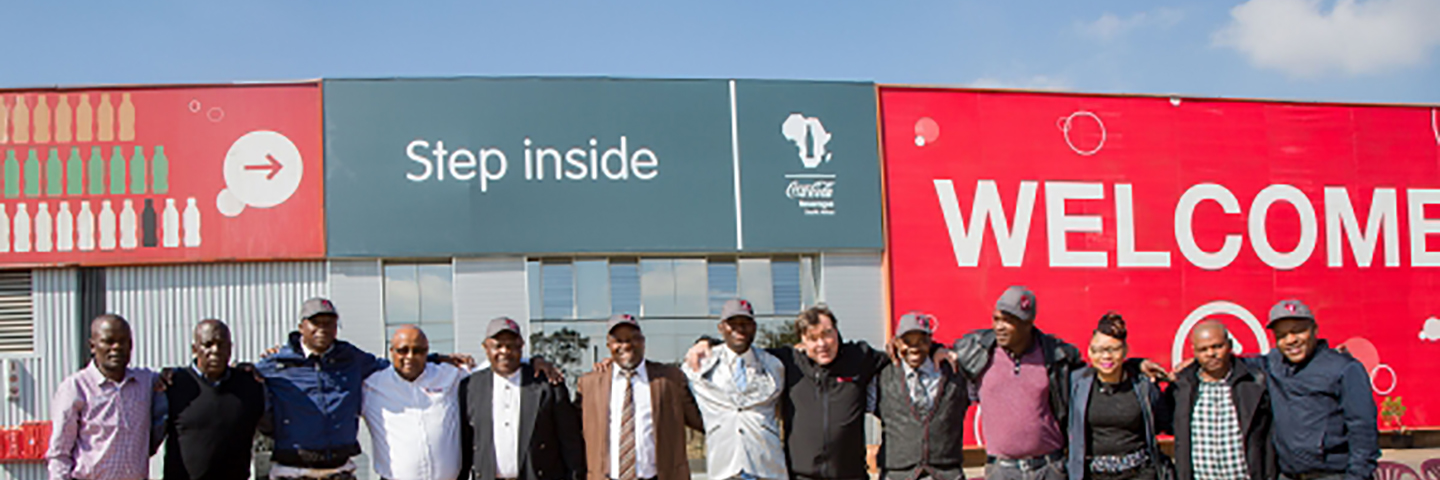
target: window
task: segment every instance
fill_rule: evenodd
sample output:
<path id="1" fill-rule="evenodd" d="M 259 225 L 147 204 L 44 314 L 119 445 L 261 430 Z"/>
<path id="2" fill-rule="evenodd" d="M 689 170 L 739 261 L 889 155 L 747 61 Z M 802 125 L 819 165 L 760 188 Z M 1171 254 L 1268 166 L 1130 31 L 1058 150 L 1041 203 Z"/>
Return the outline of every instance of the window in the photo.
<path id="1" fill-rule="evenodd" d="M 772 283 L 774 310 L 774 314 L 798 314 L 803 306 L 800 266 L 798 259 L 792 258 L 784 259 L 779 258 L 771 260 Z"/>
<path id="2" fill-rule="evenodd" d="M 541 318 L 550 319 L 575 319 L 574 304 L 574 278 L 572 265 L 568 259 L 553 260 L 547 259 L 541 262 L 541 297 L 542 307 Z"/>
<path id="3" fill-rule="evenodd" d="M 725 302 L 737 296 L 738 292 L 738 274 L 737 265 L 734 259 L 725 259 L 717 258 L 710 261 L 707 266 L 709 309 L 709 315 L 720 315 Z"/>
<path id="4" fill-rule="evenodd" d="M 31 282 L 31 272 L 27 270 L 0 270 L 0 353 L 12 354 L 34 353 L 34 321 Z"/>
<path id="5" fill-rule="evenodd" d="M 401 325 L 412 324 L 419 326 L 425 333 L 429 341 L 431 350 L 437 352 L 454 352 L 453 271 L 452 265 L 447 263 L 394 263 L 384 265 L 384 300 L 385 322 L 387 329 L 386 342 Z"/>
<path id="6" fill-rule="evenodd" d="M 621 258 L 619 259 L 611 259 L 609 263 L 611 306 L 611 313 L 628 313 L 634 315 L 639 315 L 641 310 L 641 294 L 640 277 L 638 260 L 633 258 Z"/>
<path id="7" fill-rule="evenodd" d="M 555 258 L 533 259 L 527 262 L 530 312 L 535 320 L 603 320 L 616 313 L 628 313 L 650 318 L 694 319 L 718 316 L 726 300 L 738 297 L 749 299 L 758 315 L 792 315 L 815 302 L 819 273 L 814 258 L 806 256 L 784 256 L 780 257 L 644 258 L 625 257 L 605 258 Z"/>

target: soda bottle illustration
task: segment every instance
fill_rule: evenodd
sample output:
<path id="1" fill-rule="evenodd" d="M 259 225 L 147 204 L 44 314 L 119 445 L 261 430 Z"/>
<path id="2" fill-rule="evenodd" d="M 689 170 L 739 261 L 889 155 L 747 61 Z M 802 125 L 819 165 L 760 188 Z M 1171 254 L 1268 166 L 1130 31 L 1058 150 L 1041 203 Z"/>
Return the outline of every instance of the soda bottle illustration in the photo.
<path id="1" fill-rule="evenodd" d="M 46 162 L 46 175 L 45 173 L 46 192 L 48 196 L 60 196 L 63 192 L 63 165 L 58 148 L 50 148 L 48 151 L 48 158 Z"/>
<path id="2" fill-rule="evenodd" d="M 201 243 L 201 214 L 194 197 L 189 197 L 183 214 L 184 241 L 185 247 L 198 247 Z"/>
<path id="3" fill-rule="evenodd" d="M 14 198 L 20 195 L 20 167 L 14 150 L 7 150 L 4 166 L 4 193 L 7 198 Z"/>
<path id="4" fill-rule="evenodd" d="M 74 245 L 74 226 L 75 219 L 68 202 L 62 200 L 59 204 L 59 211 L 56 216 L 56 250 L 63 252 L 73 251 Z"/>
<path id="5" fill-rule="evenodd" d="M 171 198 L 167 198 L 162 220 L 163 221 L 162 230 L 163 237 L 162 241 L 162 245 L 167 248 L 179 247 L 180 243 L 180 214 L 176 206 L 175 199 Z"/>
<path id="6" fill-rule="evenodd" d="M 105 190 L 104 160 L 102 156 L 100 147 L 92 145 L 89 162 L 88 177 L 89 195 L 103 195 Z"/>
<path id="7" fill-rule="evenodd" d="M 89 201 L 81 201 L 80 212 L 76 219 L 76 232 L 78 235 L 78 246 L 81 251 L 92 251 L 95 247 L 95 216 L 91 209 Z"/>
<path id="8" fill-rule="evenodd" d="M 155 146 L 152 162 L 153 178 L 153 190 L 155 194 L 164 195 L 168 193 L 168 157 L 165 155 L 164 146 Z"/>
<path id="9" fill-rule="evenodd" d="M 109 93 L 102 93 L 100 103 L 96 112 L 96 124 L 97 129 L 96 136 L 98 141 L 105 142 L 113 141 L 114 137 L 113 125 L 114 119 L 114 110 L 111 104 Z"/>
<path id="10" fill-rule="evenodd" d="M 143 154 L 143 147 L 137 145 L 134 150 L 134 154 L 130 159 L 129 166 L 131 183 L 130 194 L 144 194 L 146 191 L 146 160 Z"/>
<path id="11" fill-rule="evenodd" d="M 110 166 L 110 174 L 109 178 L 110 192 L 113 195 L 120 195 L 125 194 L 126 182 L 126 169 L 125 160 L 120 146 L 115 146 L 112 152 L 112 156 L 109 162 Z"/>
<path id="12" fill-rule="evenodd" d="M 125 199 L 123 203 L 123 209 L 119 217 L 120 245 L 122 249 L 132 249 L 138 247 L 137 216 L 131 199 Z"/>
<path id="13" fill-rule="evenodd" d="M 33 130 L 35 143 L 50 143 L 50 112 L 45 95 L 36 95 L 36 105 L 33 111 Z"/>
<path id="14" fill-rule="evenodd" d="M 111 204 L 111 200 L 103 200 L 101 211 L 98 218 L 99 225 L 100 248 L 103 250 L 113 250 L 116 246 L 116 217 Z"/>
<path id="15" fill-rule="evenodd" d="M 121 103 L 119 107 L 119 140 L 126 142 L 133 141 L 135 136 L 135 130 L 134 126 L 135 116 L 135 108 L 131 101 L 131 93 L 123 93 Z"/>
<path id="16" fill-rule="evenodd" d="M 77 103 L 75 117 L 75 137 L 77 142 L 90 142 L 93 137 L 93 119 L 94 113 L 88 99 L 88 93 L 81 93 L 77 95 Z"/>
<path id="17" fill-rule="evenodd" d="M 31 218 L 27 210 L 26 204 L 22 203 L 17 206 L 18 211 L 15 216 L 12 231 L 14 238 L 14 252 L 29 252 L 31 249 Z"/>
<path id="18" fill-rule="evenodd" d="M 154 208 L 153 200 L 147 197 L 144 201 L 144 207 L 141 213 L 141 223 L 142 237 L 141 244 L 145 247 L 156 247 L 159 243 L 157 228 L 157 213 Z"/>
<path id="19" fill-rule="evenodd" d="M 25 196 L 34 197 L 38 196 L 40 192 L 41 170 L 37 150 L 32 148 L 28 150 L 28 155 L 24 166 Z"/>
<path id="20" fill-rule="evenodd" d="M 0 253 L 5 253 L 10 251 L 11 245 L 11 227 L 9 215 L 6 212 L 4 204 L 0 204 Z"/>
<path id="21" fill-rule="evenodd" d="M 12 115 L 12 131 L 11 142 L 18 144 L 28 143 L 30 138 L 29 130 L 30 122 L 30 112 L 23 95 L 15 95 L 16 102 L 11 111 Z"/>
<path id="22" fill-rule="evenodd" d="M 66 188 L 66 193 L 71 196 L 77 196 L 83 194 L 83 187 L 82 183 L 83 179 L 82 161 L 78 147 L 71 147 L 69 158 L 66 164 L 65 175 L 67 187 Z"/>
<path id="23" fill-rule="evenodd" d="M 47 203 L 42 202 L 38 206 L 38 210 L 35 215 L 34 220 L 35 247 L 37 252 L 49 252 L 53 250 L 53 219 L 49 212 Z"/>
<path id="24" fill-rule="evenodd" d="M 72 111 L 68 101 L 68 95 L 60 94 L 58 97 L 58 103 L 55 110 L 54 120 L 55 120 L 54 136 L 57 143 L 67 143 L 72 141 Z"/>

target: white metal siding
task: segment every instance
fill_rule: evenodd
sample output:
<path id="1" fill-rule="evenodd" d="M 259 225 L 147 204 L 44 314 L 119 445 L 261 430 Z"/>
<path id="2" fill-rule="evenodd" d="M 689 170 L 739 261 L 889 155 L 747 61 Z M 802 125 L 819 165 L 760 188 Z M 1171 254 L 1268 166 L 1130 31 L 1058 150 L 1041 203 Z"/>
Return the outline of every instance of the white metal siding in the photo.
<path id="1" fill-rule="evenodd" d="M 21 394 L 16 401 L 4 403 L 0 408 L 0 425 L 17 426 L 22 422 L 49 419 L 49 399 L 59 382 L 79 368 L 84 360 L 79 353 L 75 313 L 77 282 L 77 271 L 73 269 L 45 269 L 32 272 L 32 289 L 36 337 L 36 352 L 32 355 L 22 357 Z M 8 463 L 3 465 L 3 478 L 18 480 L 44 480 L 47 474 L 43 463 L 22 464 Z"/>
<path id="2" fill-rule="evenodd" d="M 485 330 L 490 319 L 500 316 L 507 316 L 519 323 L 527 339 L 531 331 L 525 258 L 521 257 L 454 259 L 454 289 L 456 340 L 456 350 L 473 355 L 479 360 L 484 358 L 482 344 Z"/>
<path id="3" fill-rule="evenodd" d="M 381 264 L 379 260 L 331 260 L 329 264 L 330 286 L 330 298 L 340 316 L 340 338 L 353 344 L 365 351 L 385 357 L 384 292 Z"/>
<path id="4" fill-rule="evenodd" d="M 883 272 L 881 256 L 877 253 L 850 253 L 842 254 L 826 253 L 821 255 L 821 301 L 827 303 L 839 319 L 839 327 L 847 340 L 864 340 L 876 346 L 884 344 L 889 321 L 885 306 L 885 298 L 883 288 Z"/>
<path id="5" fill-rule="evenodd" d="M 231 327 L 236 361 L 255 361 L 265 349 L 284 343 L 287 334 L 295 329 L 301 304 L 307 298 L 324 295 L 327 290 L 325 262 L 267 262 L 106 268 L 106 310 L 124 316 L 132 325 L 136 348 L 131 365 L 153 368 L 188 364 L 192 357 L 190 350 L 194 325 L 202 319 L 215 318 L 224 321 Z"/>

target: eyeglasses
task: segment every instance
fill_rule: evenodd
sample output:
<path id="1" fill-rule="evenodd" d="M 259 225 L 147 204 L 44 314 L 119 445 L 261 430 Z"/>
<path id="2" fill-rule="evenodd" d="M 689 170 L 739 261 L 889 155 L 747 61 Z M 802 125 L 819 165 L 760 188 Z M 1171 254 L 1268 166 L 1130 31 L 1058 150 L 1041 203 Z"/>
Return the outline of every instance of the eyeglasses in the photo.
<path id="1" fill-rule="evenodd" d="M 396 347 L 391 350 L 400 355 L 424 355 L 428 354 L 428 348 L 422 347 Z"/>
<path id="2" fill-rule="evenodd" d="M 1125 350 L 1123 346 L 1121 347 L 1111 347 L 1091 348 L 1090 351 L 1092 355 L 1117 355 L 1122 354 Z"/>

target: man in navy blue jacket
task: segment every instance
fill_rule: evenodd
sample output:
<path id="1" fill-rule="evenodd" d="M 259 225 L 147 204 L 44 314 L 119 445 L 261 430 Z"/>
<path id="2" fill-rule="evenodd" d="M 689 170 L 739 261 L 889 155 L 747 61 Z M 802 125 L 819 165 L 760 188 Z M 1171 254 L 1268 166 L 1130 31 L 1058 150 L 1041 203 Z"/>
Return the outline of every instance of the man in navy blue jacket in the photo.
<path id="1" fill-rule="evenodd" d="M 370 374 L 390 367 L 389 361 L 361 350 L 350 343 L 337 339 L 339 316 L 332 302 L 322 298 L 312 298 L 303 303 L 298 331 L 289 333 L 288 342 L 255 366 L 265 379 L 270 409 L 260 429 L 274 437 L 271 479 L 301 479 L 352 480 L 356 466 L 349 460 L 361 452 L 357 437 L 363 382 Z M 465 364 L 474 362 L 468 355 L 455 354 L 446 356 L 432 354 L 429 360 Z"/>
<path id="2" fill-rule="evenodd" d="M 1380 456 L 1375 406 L 1368 375 L 1361 363 L 1347 355 L 1330 349 L 1325 341 L 1318 338 L 1316 321 L 1310 309 L 1298 300 L 1284 300 L 1271 309 L 1267 326 L 1275 334 L 1276 348 L 1257 360 L 1269 375 L 1269 390 L 1273 413 L 1273 432 L 1281 478 L 1287 480 L 1370 480 Z"/>

